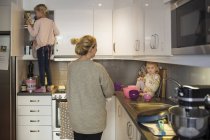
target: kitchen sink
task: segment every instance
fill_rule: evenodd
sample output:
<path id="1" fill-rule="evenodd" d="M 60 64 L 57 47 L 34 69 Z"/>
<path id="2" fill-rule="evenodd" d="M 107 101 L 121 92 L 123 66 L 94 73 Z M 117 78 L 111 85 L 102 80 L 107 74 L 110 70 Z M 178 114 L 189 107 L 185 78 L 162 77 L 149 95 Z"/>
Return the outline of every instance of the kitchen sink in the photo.
<path id="1" fill-rule="evenodd" d="M 153 112 L 159 111 L 163 111 L 168 110 L 169 107 L 171 107 L 171 105 L 163 103 L 131 103 L 129 104 L 132 109 L 138 114 L 140 114 L 146 112 L 151 112 L 155 111 Z"/>

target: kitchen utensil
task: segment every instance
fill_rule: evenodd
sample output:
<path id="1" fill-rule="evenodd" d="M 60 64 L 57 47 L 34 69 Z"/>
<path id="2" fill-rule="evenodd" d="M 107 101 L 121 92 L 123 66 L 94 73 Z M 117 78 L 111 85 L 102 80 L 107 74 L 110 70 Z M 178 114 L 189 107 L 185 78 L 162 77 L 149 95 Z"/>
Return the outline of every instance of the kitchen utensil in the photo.
<path id="1" fill-rule="evenodd" d="M 137 100 L 139 96 L 139 91 L 137 90 L 130 90 L 129 92 L 129 96 L 131 100 Z"/>
<path id="2" fill-rule="evenodd" d="M 144 94 L 143 96 L 145 101 L 149 102 L 152 98 L 153 97 L 149 94 L 145 93 Z"/>
<path id="3" fill-rule="evenodd" d="M 190 109 L 190 110 L 183 107 L 176 106 L 172 106 L 174 107 L 169 108 L 170 118 L 169 116 L 169 121 L 177 135 L 187 138 L 198 138 L 206 134 L 208 126 L 208 123 L 209 113 L 207 110 L 203 109 L 195 108 L 197 109 Z"/>
<path id="4" fill-rule="evenodd" d="M 115 82 L 114 85 L 115 91 L 121 91 L 122 90 L 122 86 L 121 83 L 117 82 Z"/>
<path id="5" fill-rule="evenodd" d="M 159 134 L 163 136 L 167 134 L 166 133 L 164 127 L 164 121 L 162 120 L 158 120 L 157 125 L 157 126 L 159 130 Z"/>
<path id="6" fill-rule="evenodd" d="M 36 80 L 34 80 L 31 76 L 30 78 L 26 80 L 27 90 L 30 94 L 31 93 L 35 91 L 36 89 Z"/>
<path id="7" fill-rule="evenodd" d="M 125 97 L 128 98 L 130 98 L 129 93 L 129 91 L 133 90 L 137 90 L 137 87 L 132 85 L 129 86 L 124 88 L 123 87 L 123 92 Z"/>
<path id="8" fill-rule="evenodd" d="M 156 121 L 160 120 L 167 119 L 169 114 L 167 110 L 165 109 L 157 109 L 155 110 L 147 111 L 142 113 L 137 116 L 137 119 L 139 123 L 147 123 Z"/>

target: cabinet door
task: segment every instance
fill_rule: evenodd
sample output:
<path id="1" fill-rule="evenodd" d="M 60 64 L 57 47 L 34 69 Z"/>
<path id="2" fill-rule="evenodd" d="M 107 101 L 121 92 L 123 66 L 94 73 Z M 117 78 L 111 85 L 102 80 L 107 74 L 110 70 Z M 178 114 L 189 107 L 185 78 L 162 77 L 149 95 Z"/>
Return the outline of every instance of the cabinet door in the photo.
<path id="1" fill-rule="evenodd" d="M 52 140 L 52 130 L 51 126 L 17 126 L 17 140 Z"/>
<path id="2" fill-rule="evenodd" d="M 95 9 L 94 12 L 94 36 L 96 37 L 97 41 L 97 55 L 112 55 L 113 48 L 112 41 L 112 10 L 110 9 Z"/>
<path id="3" fill-rule="evenodd" d="M 137 23 L 137 19 L 135 15 L 135 11 L 134 4 L 133 0 L 122 0 L 124 1 L 117 0 L 115 3 L 115 7 L 113 14 L 113 22 L 114 48 L 114 55 L 136 55 L 138 52 L 138 44 Z"/>
<path id="4" fill-rule="evenodd" d="M 84 10 L 81 9 L 77 10 L 56 10 L 55 13 L 55 23 L 56 23 L 59 30 L 60 30 L 60 34 L 57 38 L 58 43 L 55 48 L 55 55 L 75 55 L 75 45 L 72 45 L 70 40 L 73 38 L 80 38 L 85 35 L 93 35 L 93 10 Z"/>
<path id="5" fill-rule="evenodd" d="M 107 124 L 102 136 L 102 140 L 114 140 L 115 138 L 115 97 L 112 97 L 112 98 L 108 100 L 106 104 L 107 116 Z"/>
<path id="6" fill-rule="evenodd" d="M 164 4 L 162 0 L 145 0 L 145 54 L 148 55 L 170 55 L 171 53 L 171 46 L 169 42 L 170 42 L 170 17 L 170 4 Z"/>
<path id="7" fill-rule="evenodd" d="M 11 56 L 23 56 L 24 52 L 24 42 L 23 38 L 24 34 L 23 17 L 23 9 L 19 6 L 16 4 L 15 5 L 12 1 L 11 6 Z"/>
<path id="8" fill-rule="evenodd" d="M 127 121 L 126 112 L 118 100 L 116 100 L 116 140 L 130 140 L 130 139 L 128 135 L 128 129 L 127 124 L 128 126 Z"/>
<path id="9" fill-rule="evenodd" d="M 10 20 L 11 16 L 10 6 L 0 6 L 0 19 L 2 19 L 0 23 L 0 31 L 10 31 L 11 30 L 10 26 L 11 24 Z"/>

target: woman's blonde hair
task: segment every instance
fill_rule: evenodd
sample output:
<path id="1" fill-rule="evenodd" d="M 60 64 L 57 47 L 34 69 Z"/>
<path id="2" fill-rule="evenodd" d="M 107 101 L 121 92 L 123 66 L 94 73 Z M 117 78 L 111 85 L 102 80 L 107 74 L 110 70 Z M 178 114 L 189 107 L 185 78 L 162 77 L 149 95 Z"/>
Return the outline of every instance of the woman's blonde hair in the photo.
<path id="1" fill-rule="evenodd" d="M 71 43 L 74 45 L 76 45 L 75 49 L 75 53 L 78 55 L 83 56 L 81 55 L 86 55 L 91 47 L 92 48 L 93 48 L 97 46 L 96 38 L 90 35 L 86 35 L 79 39 L 75 38 L 71 39 Z"/>
<path id="2" fill-rule="evenodd" d="M 44 4 L 39 4 L 34 7 L 34 11 L 38 11 L 41 12 L 46 16 L 48 16 L 48 9 L 46 5 Z"/>
<path id="3" fill-rule="evenodd" d="M 154 65 L 156 70 L 156 73 L 159 73 L 159 70 L 158 63 L 154 62 L 146 62 L 146 67 L 149 65 Z"/>

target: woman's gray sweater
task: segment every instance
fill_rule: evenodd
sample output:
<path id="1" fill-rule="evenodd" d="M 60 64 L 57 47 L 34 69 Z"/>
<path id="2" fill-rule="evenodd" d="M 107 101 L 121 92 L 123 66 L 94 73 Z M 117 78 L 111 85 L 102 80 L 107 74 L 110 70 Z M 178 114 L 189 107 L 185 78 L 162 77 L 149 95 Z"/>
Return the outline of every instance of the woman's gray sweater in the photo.
<path id="1" fill-rule="evenodd" d="M 87 134 L 93 134 L 102 132 L 106 126 L 106 111 L 105 107 L 106 103 L 106 98 L 111 97 L 114 93 L 114 88 L 113 83 L 110 77 L 103 66 L 90 60 L 85 61 L 76 61 L 72 62 L 69 66 L 68 72 L 67 91 L 67 98 L 69 106 L 70 112 L 70 122 L 74 131 L 78 133 Z"/>

